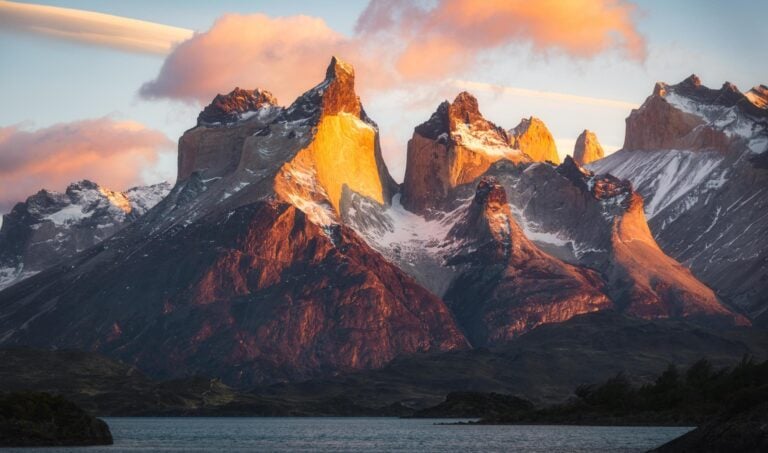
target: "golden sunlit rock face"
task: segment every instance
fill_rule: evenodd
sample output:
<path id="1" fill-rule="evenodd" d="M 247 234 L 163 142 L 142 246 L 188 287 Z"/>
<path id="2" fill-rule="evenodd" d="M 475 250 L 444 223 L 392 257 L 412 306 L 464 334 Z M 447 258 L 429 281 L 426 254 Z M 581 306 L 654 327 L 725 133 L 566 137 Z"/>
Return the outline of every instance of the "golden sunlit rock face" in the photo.
<path id="1" fill-rule="evenodd" d="M 580 166 L 583 166 L 587 164 L 600 159 L 604 157 L 604 151 L 598 140 L 596 135 L 592 131 L 584 130 L 577 139 L 575 144 L 573 156 L 574 161 Z"/>
<path id="2" fill-rule="evenodd" d="M 530 160 L 513 146 L 506 131 L 484 118 L 480 112 L 476 98 L 467 92 L 461 92 L 452 103 L 443 102 L 428 121 L 416 127 L 412 138 L 408 143 L 406 171 L 403 186 L 402 204 L 412 212 L 422 213 L 431 208 L 439 207 L 452 188 L 473 182 L 490 168 L 493 163 L 503 159 L 518 163 Z"/>
<path id="3" fill-rule="evenodd" d="M 515 128 L 510 131 L 514 140 L 514 146 L 530 157 L 531 160 L 538 162 L 544 162 L 548 161 L 557 164 L 561 163 L 559 157 L 553 136 L 543 122 L 534 116 L 523 120 Z"/>
<path id="4" fill-rule="evenodd" d="M 643 199 L 637 194 L 632 192 L 625 215 L 615 218 L 611 240 L 616 265 L 611 272 L 611 279 L 625 279 L 629 284 L 626 300 L 630 303 L 625 309 L 628 314 L 645 318 L 691 317 L 731 317 L 739 324 L 748 324 L 747 320 L 739 315 L 734 314 L 720 303 L 712 290 L 694 277 L 690 270 L 668 256 L 659 248 L 650 231 L 643 210 Z"/>
<path id="5" fill-rule="evenodd" d="M 342 189 L 345 184 L 352 190 L 384 205 L 383 187 L 379 176 L 379 169 L 374 155 L 376 131 L 372 127 L 353 115 L 346 113 L 335 115 L 323 117 L 319 125 L 313 143 L 304 152 L 309 153 L 315 166 L 318 180 L 328 195 L 329 199 L 337 214 L 339 214 Z"/>
<path id="6" fill-rule="evenodd" d="M 768 86 L 763 85 L 759 85 L 754 87 L 745 94 L 746 98 L 753 104 L 757 107 L 764 109 L 768 109 Z"/>
<path id="7" fill-rule="evenodd" d="M 129 200 L 127 198 L 122 192 L 113 191 L 99 186 L 99 192 L 103 195 L 108 199 L 111 204 L 117 207 L 127 214 L 128 214 L 132 211 L 132 207 Z"/>
<path id="8" fill-rule="evenodd" d="M 322 112 L 310 143 L 291 160 L 283 165 L 275 179 L 275 191 L 283 199 L 309 213 L 311 218 L 323 224 L 335 222 L 341 214 L 341 198 L 345 187 L 382 205 L 389 201 L 390 191 L 387 186 L 391 179 L 381 157 L 378 145 L 378 132 L 373 125 L 365 121 L 361 104 L 354 90 L 354 72 L 351 66 L 334 57 L 326 73 L 326 80 L 321 86 L 323 90 L 321 105 Z M 325 208 L 329 203 L 332 213 Z"/>

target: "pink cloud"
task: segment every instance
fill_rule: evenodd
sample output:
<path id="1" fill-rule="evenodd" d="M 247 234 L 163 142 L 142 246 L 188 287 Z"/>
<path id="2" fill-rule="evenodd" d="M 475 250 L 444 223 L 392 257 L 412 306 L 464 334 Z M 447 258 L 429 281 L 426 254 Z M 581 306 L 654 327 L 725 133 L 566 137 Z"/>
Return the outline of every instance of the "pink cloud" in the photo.
<path id="1" fill-rule="evenodd" d="M 218 19 L 209 31 L 197 34 L 177 47 L 167 58 L 157 78 L 143 85 L 139 93 L 146 98 L 166 97 L 208 103 L 215 94 L 229 91 L 236 86 L 247 88 L 264 88 L 272 92 L 282 102 L 290 102 L 303 91 L 322 80 L 326 66 L 333 54 L 343 55 L 345 59 L 358 66 L 356 47 L 352 41 L 328 27 L 322 19 L 305 16 L 297 16 L 272 18 L 263 14 L 243 15 L 229 14 Z"/>
<path id="2" fill-rule="evenodd" d="M 333 54 L 354 64 L 362 89 L 373 90 L 410 82 L 433 82 L 461 74 L 478 62 L 479 54 L 511 45 L 528 45 L 537 53 L 560 53 L 577 58 L 588 58 L 610 50 L 617 50 L 639 61 L 645 57 L 645 43 L 634 25 L 634 7 L 621 0 L 541 0 L 533 2 L 525 0 L 438 0 L 430 9 L 408 0 L 371 0 L 358 20 L 355 37 L 347 37 L 331 29 L 322 19 L 305 16 L 271 17 L 261 14 L 246 15 L 228 14 L 216 21 L 210 30 L 195 35 L 175 48 L 166 59 L 158 76 L 141 87 L 140 96 L 147 98 L 171 98 L 208 103 L 216 93 L 228 92 L 236 86 L 269 89 L 284 103 L 290 103 L 297 95 L 321 80 L 325 66 Z"/>
<path id="3" fill-rule="evenodd" d="M 407 1 L 372 0 L 358 20 L 357 32 L 371 38 L 402 39 L 405 43 L 396 59 L 396 70 L 407 79 L 426 80 L 453 73 L 472 64 L 480 52 L 515 44 L 530 45 L 536 53 L 561 53 L 579 58 L 589 58 L 612 49 L 621 51 L 631 58 L 641 61 L 645 58 L 645 43 L 634 24 L 634 6 L 621 0 L 488 0 L 484 1 L 464 0 L 440 0 L 431 9 L 420 8 Z"/>
<path id="4" fill-rule="evenodd" d="M 24 130 L 17 126 L 0 127 L 0 212 L 6 211 L 15 203 L 44 188 L 51 190 L 63 190 L 69 183 L 83 179 L 91 179 L 100 184 L 110 188 L 122 190 L 142 182 L 141 174 L 148 165 L 157 161 L 159 153 L 173 149 L 174 144 L 163 134 L 132 121 L 118 121 L 108 118 L 102 118 L 59 124 L 32 131 Z"/>

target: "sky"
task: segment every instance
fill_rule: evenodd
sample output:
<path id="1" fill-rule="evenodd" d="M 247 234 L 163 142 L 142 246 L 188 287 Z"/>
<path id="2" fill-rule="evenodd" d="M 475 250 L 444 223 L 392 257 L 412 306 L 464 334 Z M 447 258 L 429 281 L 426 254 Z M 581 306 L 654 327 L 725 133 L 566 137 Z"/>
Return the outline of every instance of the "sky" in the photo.
<path id="1" fill-rule="evenodd" d="M 726 79 L 745 91 L 755 85 L 768 83 L 768 60 L 764 51 L 768 30 L 762 22 L 765 1 L 734 0 L 730 1 L 514 0 L 315 0 L 249 1 L 227 0 L 212 2 L 53 0 L 33 2 L 0 2 L 0 214 L 40 189 L 63 190 L 68 183 L 87 178 L 118 191 L 135 185 L 176 179 L 176 143 L 183 132 L 193 126 L 199 109 L 217 94 L 237 87 L 270 89 L 284 106 L 321 80 L 332 54 L 355 65 L 357 90 L 368 114 L 379 124 L 384 157 L 394 178 L 403 179 L 407 141 L 416 125 L 426 120 L 439 103 L 465 89 L 477 96 L 483 116 L 509 130 L 529 115 L 541 118 L 553 133 L 561 156 L 571 153 L 576 138 L 584 128 L 594 131 L 608 152 L 622 147 L 625 117 L 650 94 L 656 81 L 676 83 L 695 72 L 706 86 L 719 87 Z"/>

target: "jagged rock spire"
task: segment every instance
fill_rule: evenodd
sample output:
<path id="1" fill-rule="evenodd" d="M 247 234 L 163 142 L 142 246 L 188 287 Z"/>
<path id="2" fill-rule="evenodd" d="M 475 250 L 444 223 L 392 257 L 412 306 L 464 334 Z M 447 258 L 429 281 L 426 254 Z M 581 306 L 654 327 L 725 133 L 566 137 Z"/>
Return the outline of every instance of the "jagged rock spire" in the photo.
<path id="1" fill-rule="evenodd" d="M 576 141 L 574 148 L 573 157 L 576 163 L 581 166 L 600 159 L 604 157 L 604 151 L 597 138 L 596 134 L 593 132 L 585 129 L 579 136 Z"/>
<path id="2" fill-rule="evenodd" d="M 549 161 L 556 164 L 560 162 L 553 136 L 552 135 L 542 120 L 536 117 L 532 116 L 528 118 L 523 118 L 517 126 L 509 131 L 514 143 L 514 146 L 529 156 L 532 160 L 542 162 Z"/>
<path id="3" fill-rule="evenodd" d="M 209 105 L 204 108 L 200 113 L 197 120 L 197 126 L 205 125 L 224 124 L 232 123 L 240 119 L 240 115 L 246 112 L 258 110 L 265 106 L 274 106 L 278 105 L 278 101 L 269 91 L 257 89 L 251 90 L 242 89 L 237 87 L 228 94 L 218 94 Z"/>
<path id="4" fill-rule="evenodd" d="M 355 77 L 354 68 L 349 64 L 333 56 L 326 72 L 326 77 L 323 84 L 328 84 L 322 95 L 323 99 L 323 115 L 333 115 L 343 112 L 350 113 L 360 117 L 362 109 L 360 101 L 355 91 Z"/>
<path id="5" fill-rule="evenodd" d="M 473 182 L 495 162 L 501 159 L 517 162 L 528 160 L 521 152 L 513 147 L 508 133 L 502 128 L 484 118 L 479 110 L 478 101 L 473 95 L 467 92 L 460 92 L 452 102 L 443 101 L 428 120 L 415 128 L 413 136 L 408 145 L 408 156 L 401 200 L 405 208 L 414 212 L 422 213 L 441 204 L 451 189 L 463 184 Z"/>

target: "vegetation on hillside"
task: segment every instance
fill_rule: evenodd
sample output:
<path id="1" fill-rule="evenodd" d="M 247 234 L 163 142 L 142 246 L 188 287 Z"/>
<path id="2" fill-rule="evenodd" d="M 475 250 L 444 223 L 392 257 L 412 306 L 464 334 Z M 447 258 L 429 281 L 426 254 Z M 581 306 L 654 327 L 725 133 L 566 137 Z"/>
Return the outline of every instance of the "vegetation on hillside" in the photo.
<path id="1" fill-rule="evenodd" d="M 12 393 L 0 394 L 0 446 L 68 446 L 107 445 L 112 444 L 112 436 L 106 423 L 88 414 L 78 406 L 62 397 L 40 392 L 18 392 Z"/>
<path id="2" fill-rule="evenodd" d="M 482 423 L 530 423 L 603 424 L 664 424 L 697 425 L 724 411 L 738 411 L 759 402 L 768 401 L 768 361 L 760 363 L 746 357 L 737 365 L 730 368 L 715 369 L 708 360 L 702 359 L 683 371 L 672 364 L 651 383 L 635 386 L 623 372 L 598 385 L 582 385 L 576 388 L 573 398 L 564 403 L 528 411 L 522 410 L 484 415 Z"/>

